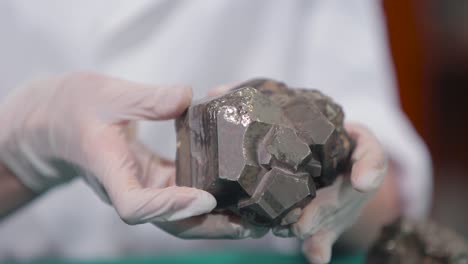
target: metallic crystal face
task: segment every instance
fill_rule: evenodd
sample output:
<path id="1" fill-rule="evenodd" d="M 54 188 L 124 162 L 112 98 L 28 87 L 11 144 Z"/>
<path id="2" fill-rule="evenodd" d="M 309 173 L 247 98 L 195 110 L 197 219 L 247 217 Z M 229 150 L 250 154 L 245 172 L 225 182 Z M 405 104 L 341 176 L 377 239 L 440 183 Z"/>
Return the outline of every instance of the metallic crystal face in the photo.
<path id="1" fill-rule="evenodd" d="M 277 168 L 273 168 L 263 176 L 262 181 L 258 184 L 257 189 L 251 198 L 240 201 L 238 205 L 241 214 L 246 215 L 249 220 L 255 223 L 267 224 L 281 220 L 280 216 L 284 216 L 293 209 L 304 205 L 315 196 L 315 187 L 312 178 L 306 173 L 293 173 Z"/>
<path id="2" fill-rule="evenodd" d="M 221 96 L 194 103 L 176 123 L 178 140 L 177 145 L 177 184 L 199 188 L 212 193 L 217 199 L 219 208 L 227 208 L 256 224 L 271 226 L 290 224 L 298 220 L 298 213 L 315 195 L 315 189 L 329 185 L 346 167 L 353 144 L 343 128 L 343 114 L 341 108 L 320 92 L 313 90 L 291 89 L 282 83 L 271 80 L 258 79 L 243 84 Z"/>
<path id="3" fill-rule="evenodd" d="M 276 165 L 280 163 L 284 166 L 289 168 L 294 171 L 297 171 L 302 164 L 306 161 L 311 154 L 311 151 L 308 145 L 296 135 L 296 131 L 294 129 L 285 127 L 274 126 L 270 135 L 266 142 L 262 142 L 266 151 L 270 156 L 270 162 L 269 167 L 272 167 L 272 160 L 276 161 Z"/>

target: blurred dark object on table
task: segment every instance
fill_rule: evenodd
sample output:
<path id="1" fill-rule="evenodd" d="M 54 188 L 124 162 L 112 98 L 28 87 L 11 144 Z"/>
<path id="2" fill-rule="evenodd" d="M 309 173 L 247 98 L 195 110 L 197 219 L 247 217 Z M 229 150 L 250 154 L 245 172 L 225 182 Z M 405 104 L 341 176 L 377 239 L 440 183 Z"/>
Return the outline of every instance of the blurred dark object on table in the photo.
<path id="1" fill-rule="evenodd" d="M 468 199 L 468 178 L 466 174 L 468 170 L 468 114 L 467 100 L 468 96 L 468 1 L 450 0 L 431 0 L 427 1 L 419 0 L 384 0 L 383 4 L 387 19 L 389 43 L 395 67 L 402 105 L 403 109 L 428 145 L 433 159 L 434 173 L 434 189 L 432 217 L 445 225 L 451 226 L 458 231 L 468 234 L 468 211 L 464 202 Z"/>
<path id="2" fill-rule="evenodd" d="M 382 233 L 372 247 L 368 255 L 366 264 L 414 264 L 418 263 L 429 264 L 468 264 L 468 246 L 463 237 L 457 234 L 451 230 L 429 221 L 425 222 L 414 222 L 407 219 L 399 219 L 394 223 L 383 228 Z"/>

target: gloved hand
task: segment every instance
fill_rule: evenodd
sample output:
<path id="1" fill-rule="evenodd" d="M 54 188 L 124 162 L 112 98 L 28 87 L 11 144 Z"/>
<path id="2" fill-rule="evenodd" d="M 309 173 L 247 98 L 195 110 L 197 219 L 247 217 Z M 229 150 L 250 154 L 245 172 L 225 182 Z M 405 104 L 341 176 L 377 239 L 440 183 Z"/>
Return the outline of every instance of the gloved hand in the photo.
<path id="1" fill-rule="evenodd" d="M 316 198 L 307 206 L 303 209 L 302 214 L 298 222 L 287 228 L 278 228 L 272 231 L 277 235 L 284 237 L 293 235 L 303 240 L 303 252 L 311 263 L 329 263 L 331 256 L 331 249 L 333 244 L 344 231 L 354 224 L 365 204 L 374 194 L 383 181 L 387 168 L 387 162 L 384 150 L 376 138 L 368 129 L 361 125 L 357 124 L 346 124 L 345 128 L 356 142 L 356 147 L 352 155 L 352 167 L 351 174 L 338 177 L 334 184 L 329 187 L 318 190 Z"/>
<path id="2" fill-rule="evenodd" d="M 81 174 L 100 197 L 113 205 L 121 218 L 128 224 L 138 224 L 146 222 L 161 222 L 174 221 L 210 212 L 217 205 L 214 197 L 206 192 L 192 188 L 174 186 L 175 167 L 172 162 L 163 159 L 150 152 L 127 132 L 133 120 L 163 120 L 175 118 L 184 111 L 191 101 L 192 93 L 190 87 L 150 86 L 88 73 L 79 73 L 32 82 L 11 94 L 0 106 L 0 161 L 13 171 L 25 185 L 37 193 L 42 193 L 54 186 L 67 181 Z"/>
<path id="3" fill-rule="evenodd" d="M 0 132 L 0 161 L 14 172 L 24 184 L 38 194 L 75 177 L 81 175 L 99 196 L 105 201 L 113 205 L 122 219 L 129 224 L 137 224 L 151 222 L 172 234 L 183 238 L 227 238 L 236 239 L 262 236 L 267 230 L 255 228 L 241 221 L 238 217 L 220 213 L 207 214 L 217 205 L 212 195 L 204 191 L 192 188 L 175 186 L 175 167 L 173 162 L 160 158 L 135 139 L 132 129 L 133 121 L 144 120 L 165 120 L 177 117 L 187 108 L 191 101 L 192 93 L 190 87 L 150 86 L 88 73 L 79 73 L 33 82 L 24 86 L 9 97 L 0 105 L 0 123 L 7 124 Z"/>

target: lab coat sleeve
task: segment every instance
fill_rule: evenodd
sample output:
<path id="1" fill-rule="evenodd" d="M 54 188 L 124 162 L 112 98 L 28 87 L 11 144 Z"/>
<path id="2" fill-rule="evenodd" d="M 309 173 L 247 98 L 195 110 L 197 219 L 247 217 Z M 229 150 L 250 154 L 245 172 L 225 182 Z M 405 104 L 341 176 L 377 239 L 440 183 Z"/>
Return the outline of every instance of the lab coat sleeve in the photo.
<path id="1" fill-rule="evenodd" d="M 327 47 L 331 50 L 327 53 L 316 53 L 317 56 L 326 56 L 319 66 L 314 72 L 334 72 L 335 76 L 328 76 L 322 87 L 331 88 L 325 91 L 342 106 L 346 115 L 346 120 L 363 123 L 373 131 L 383 145 L 389 157 L 396 166 L 397 172 L 396 176 L 403 208 L 404 215 L 413 218 L 422 218 L 428 214 L 431 202 L 432 188 L 432 172 L 430 155 L 425 145 L 401 109 L 397 90 L 396 77 L 394 73 L 385 21 L 385 16 L 380 1 L 368 0 L 360 0 L 347 5 L 340 1 L 324 1 L 320 7 L 321 14 L 329 14 L 321 21 L 322 26 L 327 25 L 328 31 L 322 34 L 320 39 L 331 39 Z"/>

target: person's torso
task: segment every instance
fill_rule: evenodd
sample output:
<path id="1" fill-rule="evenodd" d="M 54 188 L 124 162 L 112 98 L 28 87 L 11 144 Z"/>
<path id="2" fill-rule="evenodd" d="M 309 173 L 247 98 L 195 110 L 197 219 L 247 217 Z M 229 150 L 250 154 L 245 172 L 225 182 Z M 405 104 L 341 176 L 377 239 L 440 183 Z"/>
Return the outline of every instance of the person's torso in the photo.
<path id="1" fill-rule="evenodd" d="M 334 0 L 230 1 L 206 0 L 184 1 L 177 0 L 151 1 L 70 1 L 48 0 L 38 2 L 22 1 L 2 3 L 4 19 L 13 22 L 0 24 L 0 30 L 9 36 L 0 47 L 0 55 L 5 59 L 0 65 L 0 86 L 9 88 L 23 80 L 45 74 L 81 70 L 92 70 L 136 81 L 159 84 L 193 84 L 196 97 L 203 97 L 213 86 L 242 81 L 256 77 L 275 78 L 297 86 L 319 88 L 338 100 L 360 93 L 388 94 L 388 99 L 395 98 L 393 92 L 383 88 L 368 89 L 359 83 L 386 81 L 388 76 L 368 76 L 367 71 L 368 64 L 385 69 L 378 54 L 384 52 L 382 39 L 379 35 L 380 18 L 377 1 L 367 0 L 343 1 Z M 296 247 L 295 240 L 281 240 L 270 237 L 260 240 L 211 242 L 207 241 L 182 241 L 163 233 L 150 225 L 130 227 L 123 224 L 112 209 L 104 204 L 82 183 L 76 182 L 51 193 L 23 211 L 9 219 L 0 226 L 0 258 L 10 255 L 37 256 L 49 254 L 84 257 L 142 252 L 154 254 L 189 249 L 237 248 L 290 249 Z M 172 122 L 146 123 L 141 126 L 140 135 L 152 149 L 168 157 L 175 155 L 175 135 Z"/>

